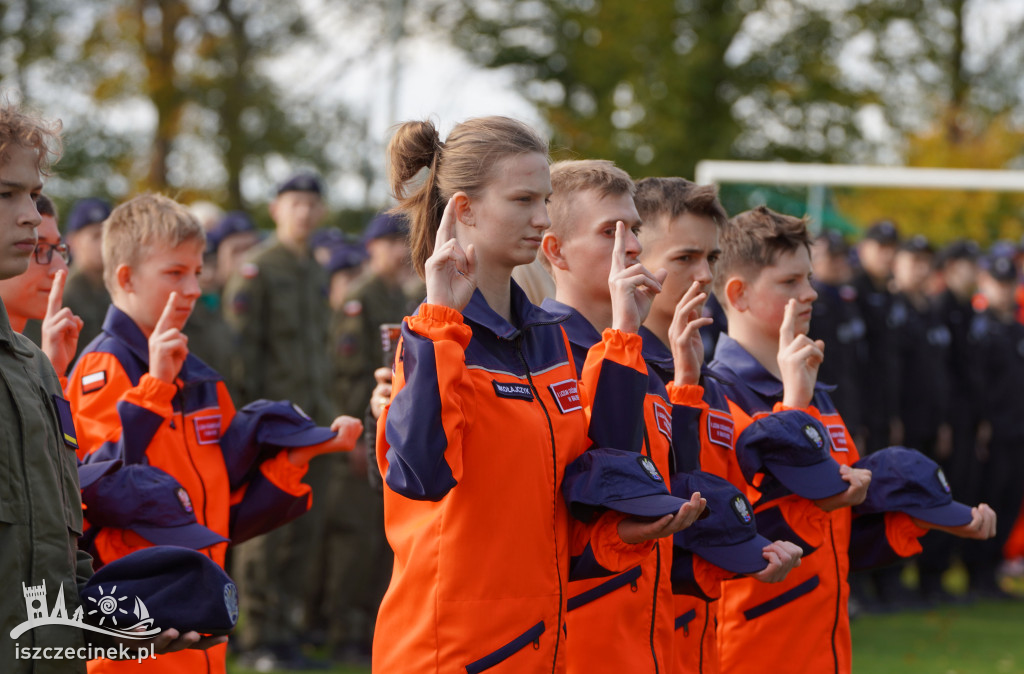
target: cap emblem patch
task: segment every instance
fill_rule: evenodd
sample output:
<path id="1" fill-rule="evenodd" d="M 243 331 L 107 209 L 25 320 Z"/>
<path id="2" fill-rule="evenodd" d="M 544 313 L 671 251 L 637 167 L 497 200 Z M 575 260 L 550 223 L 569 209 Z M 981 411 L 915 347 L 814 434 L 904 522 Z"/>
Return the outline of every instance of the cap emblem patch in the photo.
<path id="1" fill-rule="evenodd" d="M 750 524 L 752 517 L 748 504 L 742 495 L 737 494 L 732 500 L 730 505 L 736 515 L 743 524 Z"/>
<path id="2" fill-rule="evenodd" d="M 231 624 L 236 624 L 239 616 L 238 595 L 237 587 L 232 583 L 227 583 L 224 587 L 223 597 Z"/>
<path id="3" fill-rule="evenodd" d="M 943 489 L 947 494 L 951 493 L 951 488 L 944 473 L 941 468 L 936 468 L 936 476 L 941 485 Z"/>
<path id="4" fill-rule="evenodd" d="M 193 505 L 187 492 L 183 487 L 178 487 L 176 490 L 176 494 L 179 501 L 186 513 L 193 513 L 194 511 Z"/>
<path id="5" fill-rule="evenodd" d="M 660 482 L 664 481 L 653 461 L 648 456 L 640 456 L 637 460 L 640 465 L 649 476 L 653 480 Z"/>
<path id="6" fill-rule="evenodd" d="M 812 425 L 808 424 L 803 427 L 803 433 L 818 449 L 822 449 L 824 446 L 824 439 L 816 428 Z"/>
<path id="7" fill-rule="evenodd" d="M 296 404 L 292 402 L 291 406 L 300 416 L 308 421 L 312 421 L 311 417 L 300 407 Z"/>

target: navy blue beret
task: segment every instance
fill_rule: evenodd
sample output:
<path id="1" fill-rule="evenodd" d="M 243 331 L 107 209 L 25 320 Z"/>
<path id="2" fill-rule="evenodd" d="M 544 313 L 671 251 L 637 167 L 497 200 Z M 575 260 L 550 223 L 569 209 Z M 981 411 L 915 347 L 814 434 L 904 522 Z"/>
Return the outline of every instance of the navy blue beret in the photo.
<path id="1" fill-rule="evenodd" d="M 385 212 L 379 214 L 373 218 L 367 226 L 363 234 L 362 239 L 364 244 L 373 240 L 386 237 L 407 236 L 409 232 L 409 228 L 408 221 L 405 215 Z"/>
<path id="2" fill-rule="evenodd" d="M 174 546 L 155 546 L 137 551 L 108 563 L 93 575 L 80 592 L 86 623 L 104 627 L 121 629 L 153 626 L 163 630 L 173 628 L 181 632 L 196 631 L 202 634 L 221 635 L 230 633 L 236 625 L 239 613 L 237 588 L 222 568 L 209 557 L 193 550 Z"/>

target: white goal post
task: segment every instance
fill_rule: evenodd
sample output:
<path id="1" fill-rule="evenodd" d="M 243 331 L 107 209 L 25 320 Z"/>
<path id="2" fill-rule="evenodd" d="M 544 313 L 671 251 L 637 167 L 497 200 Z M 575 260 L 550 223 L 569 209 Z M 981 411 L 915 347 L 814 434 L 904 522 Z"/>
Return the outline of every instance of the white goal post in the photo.
<path id="1" fill-rule="evenodd" d="M 720 185 L 733 183 L 804 186 L 808 189 L 806 214 L 811 220 L 810 227 L 813 233 L 820 229 L 825 209 L 825 189 L 830 186 L 890 188 L 897 189 L 917 188 L 943 190 L 1024 192 L 1024 170 L 999 170 L 935 168 L 779 162 L 775 161 L 744 161 L 702 160 L 696 166 L 695 183 Z"/>
<path id="2" fill-rule="evenodd" d="M 1024 170 L 998 170 L 930 168 L 774 162 L 705 160 L 697 163 L 695 183 L 702 184 L 742 183 L 771 185 L 842 186 L 1000 191 L 1024 191 Z"/>

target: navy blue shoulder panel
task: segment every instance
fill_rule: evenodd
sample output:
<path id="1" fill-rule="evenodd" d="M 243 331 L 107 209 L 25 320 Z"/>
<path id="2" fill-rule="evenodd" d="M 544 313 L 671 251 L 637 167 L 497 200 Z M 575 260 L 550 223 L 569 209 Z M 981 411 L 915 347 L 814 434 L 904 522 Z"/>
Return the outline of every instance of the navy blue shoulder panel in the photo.
<path id="1" fill-rule="evenodd" d="M 528 327 L 511 339 L 498 336 L 491 329 L 467 319 L 467 323 L 472 330 L 473 336 L 465 351 L 467 367 L 476 367 L 491 371 L 506 372 L 518 377 L 526 378 L 526 371 L 516 349 L 517 340 L 521 343 L 522 356 L 531 373 L 538 373 L 569 362 L 561 327 L 557 324 L 536 324 Z"/>
<path id="2" fill-rule="evenodd" d="M 107 333 L 101 332 L 82 353 L 82 357 L 87 353 L 106 353 L 114 356 L 120 364 L 131 382 L 132 386 L 137 386 L 142 375 L 149 371 L 148 364 L 140 360 L 129 346 L 122 341 Z M 81 355 L 75 369 L 82 361 Z"/>

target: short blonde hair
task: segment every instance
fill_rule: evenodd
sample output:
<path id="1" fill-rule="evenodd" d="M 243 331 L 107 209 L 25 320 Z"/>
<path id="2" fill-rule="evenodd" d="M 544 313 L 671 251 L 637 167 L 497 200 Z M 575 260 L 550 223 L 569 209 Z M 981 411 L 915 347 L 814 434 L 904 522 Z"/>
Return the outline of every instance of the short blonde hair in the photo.
<path id="1" fill-rule="evenodd" d="M 136 267 L 150 249 L 160 246 L 175 248 L 188 241 L 206 244 L 205 232 L 195 216 L 185 207 L 168 197 L 158 194 L 144 194 L 119 205 L 103 223 L 102 253 L 105 285 L 112 294 L 117 289 L 116 270 L 121 264 Z"/>

